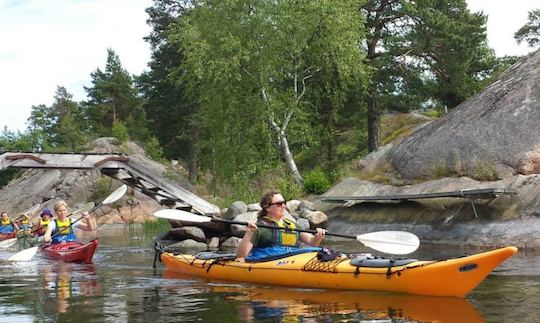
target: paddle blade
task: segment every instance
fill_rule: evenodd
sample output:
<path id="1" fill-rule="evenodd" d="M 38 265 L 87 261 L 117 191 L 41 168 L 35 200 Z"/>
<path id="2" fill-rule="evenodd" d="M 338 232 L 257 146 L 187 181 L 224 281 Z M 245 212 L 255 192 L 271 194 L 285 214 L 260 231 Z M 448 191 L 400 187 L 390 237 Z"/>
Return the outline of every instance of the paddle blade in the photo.
<path id="1" fill-rule="evenodd" d="M 127 186 L 125 185 L 123 185 L 117 189 L 106 198 L 101 204 L 110 204 L 116 201 L 122 197 L 127 191 Z"/>
<path id="2" fill-rule="evenodd" d="M 35 246 L 21 251 L 8 258 L 8 260 L 13 261 L 29 261 L 34 257 L 38 250 L 38 246 Z"/>
<path id="3" fill-rule="evenodd" d="M 209 217 L 198 215 L 185 211 L 174 209 L 162 209 L 154 212 L 154 216 L 161 218 L 189 222 L 196 222 L 200 223 L 207 222 L 211 222 L 211 218 Z"/>
<path id="4" fill-rule="evenodd" d="M 397 255 L 413 253 L 420 246 L 420 242 L 417 236 L 409 232 L 401 231 L 381 231 L 379 232 L 375 232 L 359 235 L 357 236 L 357 240 L 361 242 L 366 246 L 375 250 L 390 254 L 395 254 Z"/>
<path id="5" fill-rule="evenodd" d="M 5 239 L 7 240 L 0 241 L 0 248 L 9 248 L 13 246 L 17 241 L 17 238 L 11 238 L 9 239 Z"/>

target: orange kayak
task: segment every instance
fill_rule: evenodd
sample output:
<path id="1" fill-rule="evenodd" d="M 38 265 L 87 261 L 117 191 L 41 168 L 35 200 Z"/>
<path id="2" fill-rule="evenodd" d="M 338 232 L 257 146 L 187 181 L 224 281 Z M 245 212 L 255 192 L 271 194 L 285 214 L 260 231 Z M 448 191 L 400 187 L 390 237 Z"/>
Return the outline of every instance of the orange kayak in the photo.
<path id="1" fill-rule="evenodd" d="M 326 262 L 319 261 L 314 251 L 265 262 L 247 263 L 242 259 L 231 259 L 227 257 L 199 257 L 191 255 L 177 255 L 167 252 L 161 254 L 161 259 L 168 270 L 194 276 L 223 280 L 313 288 L 325 288 L 351 290 L 387 291 L 421 295 L 463 297 L 481 283 L 495 267 L 516 253 L 518 249 L 512 246 L 463 257 L 432 261 L 421 261 L 413 259 L 392 260 L 384 259 L 351 259 L 345 256 Z"/>
<path id="2" fill-rule="evenodd" d="M 85 244 L 75 241 L 65 243 L 51 244 L 44 245 L 41 251 L 44 256 L 49 259 L 56 260 L 60 260 L 65 262 L 82 263 L 92 263 L 93 256 L 98 244 L 98 240 L 96 239 Z"/>

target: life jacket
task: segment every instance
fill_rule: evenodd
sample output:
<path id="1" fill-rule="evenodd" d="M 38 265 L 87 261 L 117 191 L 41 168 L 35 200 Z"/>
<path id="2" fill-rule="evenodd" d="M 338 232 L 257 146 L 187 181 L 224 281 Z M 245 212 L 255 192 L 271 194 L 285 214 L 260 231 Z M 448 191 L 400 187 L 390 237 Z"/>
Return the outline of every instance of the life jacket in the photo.
<path id="1" fill-rule="evenodd" d="M 20 229 L 23 230 L 28 230 L 30 227 L 30 222 L 27 218 L 26 220 L 21 220 L 21 224 Z"/>
<path id="2" fill-rule="evenodd" d="M 64 221 L 60 221 L 57 219 L 53 221 L 55 221 L 56 227 L 52 234 L 55 236 L 51 239 L 53 244 L 62 242 L 63 241 L 75 241 L 76 239 L 75 232 L 74 234 L 73 228 L 71 225 L 71 219 L 67 219 Z"/>
<path id="3" fill-rule="evenodd" d="M 267 217 L 263 217 L 261 222 L 264 224 L 273 224 L 278 227 L 283 228 L 289 229 L 290 231 L 279 229 L 273 229 L 272 233 L 275 245 L 279 246 L 294 247 L 299 247 L 300 241 L 300 236 L 298 231 L 291 231 L 296 228 L 295 222 L 290 220 L 286 218 L 283 218 L 281 223 L 272 219 Z M 269 223 L 263 223 L 267 221 Z"/>
<path id="4" fill-rule="evenodd" d="M 11 233 L 15 231 L 15 229 L 11 220 L 7 219 L 9 220 L 1 220 L 0 223 L 0 233 Z"/>
<path id="5" fill-rule="evenodd" d="M 41 219 L 39 223 L 39 227 L 36 231 L 36 234 L 39 236 L 45 235 L 46 229 L 51 220 L 45 220 Z"/>

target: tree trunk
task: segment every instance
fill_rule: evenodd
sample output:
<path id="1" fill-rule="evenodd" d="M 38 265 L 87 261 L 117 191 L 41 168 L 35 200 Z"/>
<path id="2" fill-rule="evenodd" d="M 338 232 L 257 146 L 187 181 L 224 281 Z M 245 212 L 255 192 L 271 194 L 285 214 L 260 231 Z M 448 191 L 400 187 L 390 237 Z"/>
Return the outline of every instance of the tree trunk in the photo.
<path id="1" fill-rule="evenodd" d="M 198 144 L 198 132 L 197 127 L 192 127 L 195 128 L 192 132 L 192 141 L 190 147 L 189 159 L 188 168 L 188 175 L 190 183 L 194 184 L 197 182 L 198 174 L 198 155 L 199 151 Z"/>
<path id="2" fill-rule="evenodd" d="M 277 132 L 281 153 L 286 163 L 288 169 L 292 175 L 294 180 L 297 185 L 302 186 L 303 184 L 303 180 L 301 175 L 297 167 L 292 154 L 290 150 L 288 145 L 288 141 L 285 135 L 281 130 Z"/>
<path id="3" fill-rule="evenodd" d="M 370 152 L 377 150 L 379 146 L 380 122 L 380 113 L 378 108 L 377 95 L 375 87 L 373 85 L 369 96 L 367 100 L 367 116 L 368 138 L 368 148 Z"/>

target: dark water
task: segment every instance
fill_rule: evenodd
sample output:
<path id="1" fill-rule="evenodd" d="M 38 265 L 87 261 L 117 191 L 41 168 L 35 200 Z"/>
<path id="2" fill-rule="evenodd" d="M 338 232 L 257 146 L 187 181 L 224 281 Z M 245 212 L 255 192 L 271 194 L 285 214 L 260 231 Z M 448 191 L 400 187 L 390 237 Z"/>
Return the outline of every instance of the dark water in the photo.
<path id="1" fill-rule="evenodd" d="M 5 261 L 14 251 L 0 248 L 0 322 L 269 322 L 540 322 L 540 252 L 521 252 L 502 265 L 465 299 L 406 295 L 386 293 L 299 289 L 227 282 L 214 282 L 182 276 L 165 271 L 159 262 L 156 271 L 152 267 L 154 254 L 149 239 L 140 234 L 119 230 L 116 234 L 100 237 L 100 243 L 92 265 L 69 264 L 36 258 L 32 262 L 12 263 Z M 422 245 L 414 257 L 422 259 L 443 258 L 482 251 L 452 247 Z M 350 251 L 358 246 L 353 243 L 332 244 L 337 249 Z"/>

